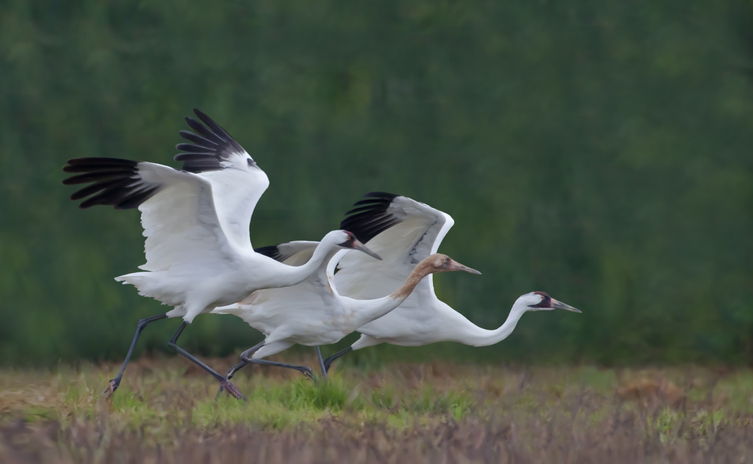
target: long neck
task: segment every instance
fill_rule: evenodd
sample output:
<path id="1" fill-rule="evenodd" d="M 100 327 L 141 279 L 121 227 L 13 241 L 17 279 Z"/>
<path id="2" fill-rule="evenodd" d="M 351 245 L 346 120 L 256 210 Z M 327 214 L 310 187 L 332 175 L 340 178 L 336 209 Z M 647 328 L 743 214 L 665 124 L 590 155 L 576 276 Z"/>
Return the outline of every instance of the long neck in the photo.
<path id="1" fill-rule="evenodd" d="M 448 331 L 454 332 L 449 338 L 458 342 L 473 346 L 487 346 L 495 344 L 507 338 L 514 330 L 519 320 L 526 311 L 525 307 L 515 304 L 512 308 L 505 322 L 498 328 L 494 330 L 488 330 L 477 326 L 460 315 L 464 322 L 459 321 L 451 327 L 448 327 Z"/>
<path id="2" fill-rule="evenodd" d="M 321 242 L 316 248 L 311 258 L 305 264 L 298 266 L 286 265 L 275 261 L 277 268 L 271 279 L 270 284 L 265 285 L 265 288 L 282 287 L 298 284 L 319 270 L 324 271 L 326 264 L 339 249 L 336 245 L 325 242 Z"/>
<path id="3" fill-rule="evenodd" d="M 431 273 L 430 265 L 419 265 L 412 272 L 401 287 L 392 293 L 382 298 L 367 300 L 359 300 L 342 297 L 341 298 L 348 300 L 354 307 L 355 316 L 358 320 L 357 325 L 359 327 L 366 324 L 387 314 L 406 300 L 411 294 L 424 277 Z"/>

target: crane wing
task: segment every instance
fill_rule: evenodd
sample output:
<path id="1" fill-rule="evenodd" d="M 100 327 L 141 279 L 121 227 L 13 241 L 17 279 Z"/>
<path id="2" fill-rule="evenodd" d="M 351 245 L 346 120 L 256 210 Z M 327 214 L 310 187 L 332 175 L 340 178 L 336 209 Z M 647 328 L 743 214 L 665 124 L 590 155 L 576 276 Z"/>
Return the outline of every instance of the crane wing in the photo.
<path id="1" fill-rule="evenodd" d="M 233 250 L 224 233 L 215 209 L 211 183 L 196 174 L 153 163 L 111 158 L 79 158 L 69 160 L 63 171 L 78 174 L 64 180 L 63 184 L 70 185 L 93 183 L 75 192 L 71 197 L 72 201 L 88 197 L 80 204 L 80 208 L 86 208 L 96 205 L 111 205 L 118 209 L 138 208 L 141 213 L 141 221 L 144 228 L 146 263 L 139 268 L 149 271 L 163 271 L 197 263 L 204 268 L 211 268 L 212 264 L 234 256 Z"/>
<path id="2" fill-rule="evenodd" d="M 310 260 L 319 242 L 315 241 L 292 241 L 275 245 L 256 248 L 254 251 L 269 257 L 284 264 L 295 266 L 299 266 L 304 264 Z"/>
<path id="3" fill-rule="evenodd" d="M 175 160 L 183 162 L 183 170 L 198 174 L 209 181 L 212 186 L 216 212 L 223 229 L 229 241 L 239 248 L 251 248 L 249 229 L 251 217 L 257 203 L 269 185 L 268 178 L 242 146 L 235 141 L 225 130 L 205 114 L 194 108 L 198 120 L 186 116 L 186 122 L 194 132 L 182 130 L 179 134 L 191 143 L 180 143 L 176 147 L 181 153 L 175 156 Z"/>
<path id="4" fill-rule="evenodd" d="M 436 251 L 454 222 L 449 215 L 429 206 L 406 197 L 382 192 L 373 192 L 365 195 L 366 199 L 355 203 L 356 208 L 346 213 L 347 217 L 341 223 L 341 228 L 353 233 L 373 251 L 383 257 L 382 262 L 347 251 L 340 251 L 330 263 L 328 270 L 329 274 L 334 274 L 333 263 L 337 263 L 335 282 L 338 293 L 354 298 L 379 298 L 392 292 L 401 285 L 420 261 Z M 421 282 L 420 286 L 427 285 L 433 292 L 433 282 L 431 274 Z"/>
<path id="5" fill-rule="evenodd" d="M 318 273 L 313 273 L 299 284 L 278 288 L 268 288 L 257 290 L 236 303 L 215 308 L 211 313 L 220 314 L 232 314 L 241 318 L 253 327 L 268 336 L 276 329 L 284 326 L 290 328 L 302 323 L 307 326 L 303 330 L 317 330 L 314 326 L 320 327 L 329 316 L 324 309 L 315 322 L 311 320 L 312 308 L 320 308 L 329 306 L 321 300 L 321 293 L 317 290 L 320 285 Z M 309 261 L 319 243 L 315 241 L 294 241 L 258 248 L 254 251 L 287 265 L 299 266 Z"/>

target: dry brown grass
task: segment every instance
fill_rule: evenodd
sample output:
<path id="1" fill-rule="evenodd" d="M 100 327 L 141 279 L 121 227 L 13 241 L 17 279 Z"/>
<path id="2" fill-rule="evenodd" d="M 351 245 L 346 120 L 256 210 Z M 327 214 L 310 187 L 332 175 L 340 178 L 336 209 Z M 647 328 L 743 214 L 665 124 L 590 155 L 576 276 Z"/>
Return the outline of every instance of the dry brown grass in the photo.
<path id="1" fill-rule="evenodd" d="M 214 463 L 247 462 L 346 463 L 527 462 L 619 463 L 624 462 L 740 463 L 753 462 L 753 370 L 716 370 L 694 367 L 659 369 L 620 369 L 488 366 L 461 366 L 445 363 L 393 364 L 376 371 L 346 370 L 318 389 L 294 373 L 276 369 L 257 369 L 240 377 L 236 385 L 250 397 L 246 404 L 223 397 L 216 403 L 212 400 L 216 387 L 210 378 L 174 359 L 142 359 L 129 368 L 124 384 L 111 402 L 98 395 L 116 366 L 88 366 L 77 369 L 61 368 L 55 371 L 4 371 L 0 377 L 0 463 Z M 212 360 L 213 365 L 229 365 L 231 360 Z"/>

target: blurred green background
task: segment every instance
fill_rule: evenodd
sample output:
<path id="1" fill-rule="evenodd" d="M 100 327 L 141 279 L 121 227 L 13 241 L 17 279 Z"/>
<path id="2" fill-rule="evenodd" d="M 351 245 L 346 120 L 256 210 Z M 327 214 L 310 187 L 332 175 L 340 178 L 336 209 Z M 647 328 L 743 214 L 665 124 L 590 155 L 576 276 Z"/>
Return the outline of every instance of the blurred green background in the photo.
<path id="1" fill-rule="evenodd" d="M 440 249 L 484 274 L 437 276 L 438 295 L 483 328 L 501 325 L 517 295 L 538 289 L 584 310 L 582 315 L 560 312 L 526 314 L 511 337 L 495 347 L 473 349 L 450 343 L 421 349 L 381 347 L 362 351 L 363 359 L 451 357 L 511 362 L 593 362 L 607 364 L 695 362 L 753 363 L 753 9 L 750 2 L 666 1 L 611 2 L 489 1 L 319 1 L 141 2 L 88 0 L 35 2 L 10 0 L 0 10 L 0 212 L 0 363 L 44 364 L 81 359 L 122 359 L 138 319 L 167 309 L 112 280 L 145 262 L 138 212 L 99 207 L 83 211 L 67 198 L 75 189 L 61 185 L 66 158 L 89 156 L 124 157 L 173 165 L 174 147 L 193 107 L 201 108 L 233 134 L 267 173 L 272 183 L 253 216 L 251 236 L 255 247 L 295 239 L 316 239 L 337 226 L 350 205 L 371 189 L 405 194 L 449 213 L 457 222 Z M 227 354 L 257 341 L 254 331 L 232 316 L 200 316 L 181 339 L 184 346 L 207 355 Z M 162 350 L 179 321 L 155 323 L 145 331 L 139 349 Z"/>

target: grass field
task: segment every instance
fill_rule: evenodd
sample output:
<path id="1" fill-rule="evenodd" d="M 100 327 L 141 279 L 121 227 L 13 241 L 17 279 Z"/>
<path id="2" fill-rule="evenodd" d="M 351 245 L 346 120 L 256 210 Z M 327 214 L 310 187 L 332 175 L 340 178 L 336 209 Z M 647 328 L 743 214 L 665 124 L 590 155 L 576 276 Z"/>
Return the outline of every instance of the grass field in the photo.
<path id="1" fill-rule="evenodd" d="M 388 364 L 372 371 L 337 365 L 329 382 L 316 385 L 294 372 L 265 367 L 250 367 L 233 381 L 248 397 L 247 403 L 224 396 L 215 401 L 216 383 L 181 359 L 139 359 L 128 368 L 123 384 L 110 401 L 99 394 L 118 368 L 114 365 L 62 367 L 52 370 L 5 370 L 0 373 L 0 461 L 4 463 L 122 463 L 341 462 L 356 463 L 523 462 L 592 463 L 645 462 L 753 462 L 753 369 L 712 369 L 699 367 L 635 369 L 605 369 L 593 367 L 537 367 L 435 363 L 421 364 Z M 211 359 L 212 366 L 229 366 L 234 359 Z M 314 365 L 314 358 L 287 359 Z"/>

